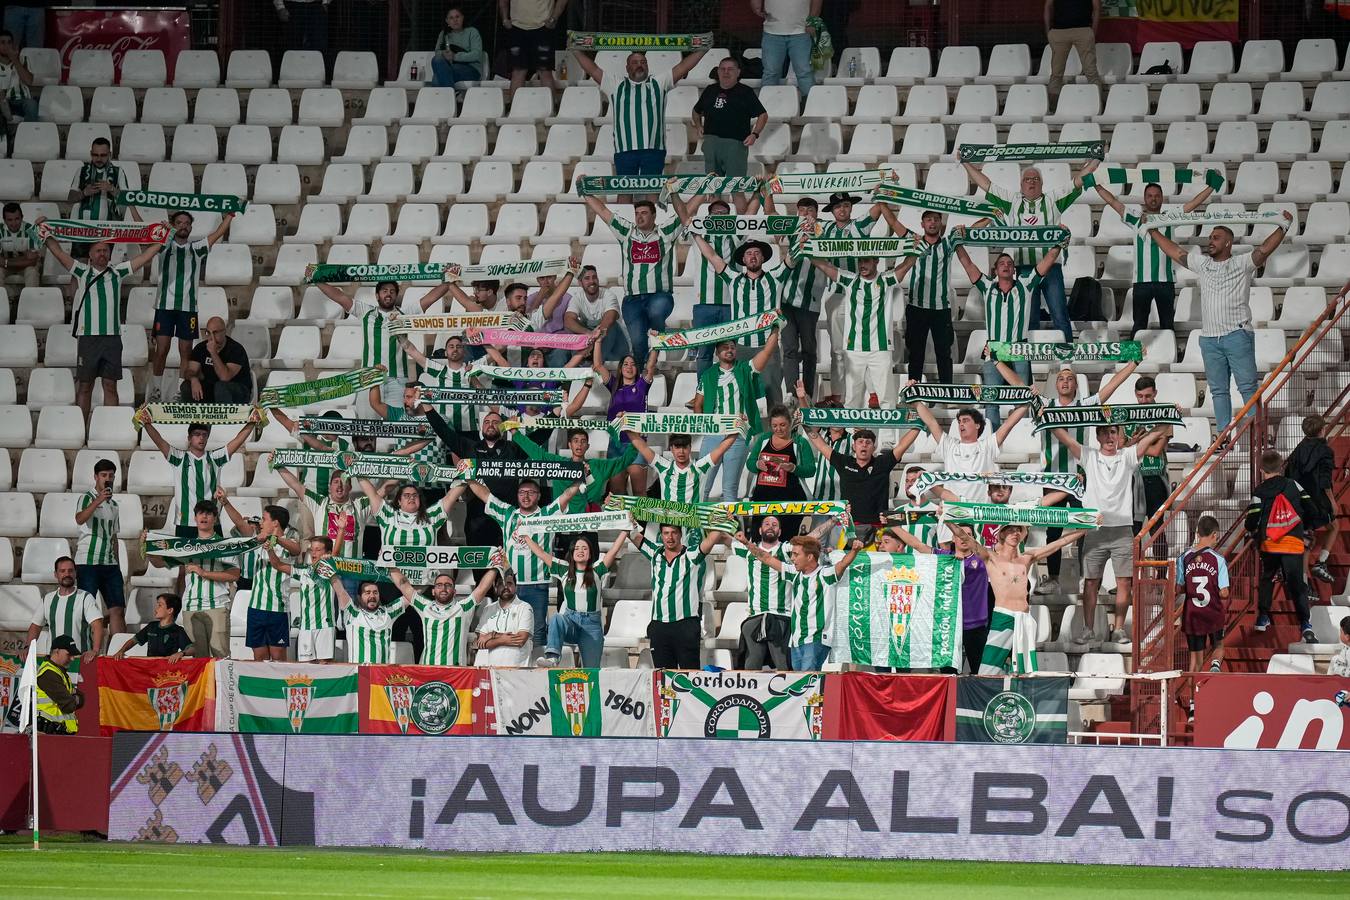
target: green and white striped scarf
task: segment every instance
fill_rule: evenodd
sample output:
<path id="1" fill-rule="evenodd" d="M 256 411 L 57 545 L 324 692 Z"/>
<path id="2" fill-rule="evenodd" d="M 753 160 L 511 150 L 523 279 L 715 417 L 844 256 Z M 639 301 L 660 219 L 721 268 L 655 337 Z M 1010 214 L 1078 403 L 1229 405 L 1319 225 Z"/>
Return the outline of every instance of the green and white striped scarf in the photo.
<path id="1" fill-rule="evenodd" d="M 1280 212 L 1202 210 L 1194 212 L 1163 212 L 1156 214 L 1151 214 L 1136 227 L 1136 231 L 1145 232 L 1154 229 L 1207 225 L 1216 226 L 1221 225 L 1230 227 L 1234 225 L 1248 224 L 1257 225 L 1273 225 L 1285 229 L 1289 225 Z"/>
<path id="2" fill-rule="evenodd" d="M 874 257 L 880 258 L 903 257 L 921 257 L 928 251 L 911 238 L 851 238 L 843 239 L 821 238 L 810 238 L 802 244 L 801 253 L 807 257 L 830 259 L 856 259 Z"/>
<path id="3" fill-rule="evenodd" d="M 840 500 L 773 500 L 769 501 L 740 500 L 716 504 L 735 516 L 764 516 L 768 515 L 781 516 L 848 516 L 847 503 Z"/>
<path id="4" fill-rule="evenodd" d="M 1183 426 L 1184 422 L 1175 404 L 1154 403 L 1150 404 L 1121 404 L 1090 406 L 1043 407 L 1034 411 L 1035 419 L 1034 432 L 1040 432 L 1050 429 L 1104 426 L 1155 425 Z"/>
<path id="5" fill-rule="evenodd" d="M 1049 361 L 1066 362 L 1123 361 L 1142 361 L 1142 344 L 1137 341 L 1118 341 L 1114 342 L 1082 342 L 1078 343 L 1056 342 L 990 342 L 988 346 L 991 352 L 999 361 Z"/>
<path id="6" fill-rule="evenodd" d="M 798 424 L 809 428 L 890 428 L 907 429 L 925 427 L 913 409 L 859 409 L 804 407 L 797 412 Z"/>
<path id="7" fill-rule="evenodd" d="M 650 349 L 665 351 L 717 344 L 750 336 L 776 326 L 783 318 L 777 310 L 772 310 L 716 325 L 664 332 L 650 336 Z"/>
<path id="8" fill-rule="evenodd" d="M 708 529 L 734 533 L 738 528 L 738 524 L 729 512 L 716 503 L 690 503 L 624 495 L 611 494 L 604 502 L 603 508 L 608 511 L 627 511 L 636 521 L 676 526 L 686 529 Z"/>
<path id="9" fill-rule="evenodd" d="M 919 383 L 905 388 L 900 395 L 903 401 L 909 403 L 918 401 L 930 405 L 969 405 L 973 404 L 1018 405 L 1032 402 L 1035 393 L 1030 387 L 1005 385 L 957 384 L 943 384 Z"/>
<path id="10" fill-rule="evenodd" d="M 262 546 L 264 542 L 256 536 L 213 539 L 179 538 L 174 535 L 151 533 L 146 535 L 143 547 L 144 555 L 175 560 L 214 560 L 244 555 Z"/>
<path id="11" fill-rule="evenodd" d="M 1083 529 L 1096 529 L 1097 525 L 1098 509 L 1063 507 L 1047 507 L 1032 505 L 973 503 L 950 501 L 943 504 L 942 522 L 970 525 L 980 524 L 1017 525 L 1032 527 Z"/>
<path id="12" fill-rule="evenodd" d="M 622 413 L 611 420 L 611 426 L 619 431 L 631 431 L 643 434 L 698 434 L 724 435 L 733 434 L 744 435 L 747 430 L 746 416 L 737 414 L 687 413 Z"/>
<path id="13" fill-rule="evenodd" d="M 960 162 L 1033 161 L 1056 160 L 1104 159 L 1104 141 L 1084 141 L 1075 143 L 1019 144 L 987 145 L 981 144 L 967 144 L 960 146 Z"/>
<path id="14" fill-rule="evenodd" d="M 664 199 L 671 190 L 682 195 L 720 195 L 730 193 L 752 193 L 759 190 L 761 183 L 757 178 L 707 175 L 692 175 L 671 177 L 661 176 L 584 176 L 577 182 L 577 192 L 583 196 L 599 196 L 619 194 L 643 194 L 660 193 Z"/>
<path id="15" fill-rule="evenodd" d="M 1033 248 L 1059 246 L 1070 240 L 1070 232 L 1065 228 L 1058 226 L 1043 226 L 1039 227 L 996 225 L 953 232 L 953 238 L 957 243 L 971 246 Z"/>
<path id="16" fill-rule="evenodd" d="M 346 397 L 384 382 L 387 376 L 385 370 L 372 366 L 316 380 L 263 389 L 259 394 L 258 406 L 262 408 L 295 407 Z"/>
<path id="17" fill-rule="evenodd" d="M 1180 167 L 1169 169 L 1142 167 L 1131 168 L 1121 167 L 1107 167 L 1082 175 L 1082 185 L 1086 189 L 1101 185 L 1122 185 L 1141 186 L 1154 183 L 1189 184 L 1203 182 L 1215 190 L 1219 190 L 1226 179 L 1219 170 L 1202 170 Z"/>
<path id="18" fill-rule="evenodd" d="M 1031 472 L 1011 471 L 988 474 L 924 471 L 909 489 L 911 496 L 918 498 L 928 491 L 933 485 L 954 483 L 973 484 L 979 483 L 988 484 L 1025 485 L 1067 492 L 1076 498 L 1081 498 L 1085 487 L 1082 476 L 1075 473 Z"/>
<path id="19" fill-rule="evenodd" d="M 335 573 L 341 577 L 353 579 L 359 582 L 369 582 L 392 583 L 392 578 L 388 569 L 376 565 L 373 561 L 359 558 L 339 557 L 329 556 L 315 565 L 316 574 L 325 579 Z M 429 573 L 425 570 L 400 570 L 411 584 L 425 584 L 430 583 Z"/>
<path id="20" fill-rule="evenodd" d="M 159 208 L 169 210 L 203 211 L 221 213 L 243 213 L 247 204 L 244 198 L 231 195 L 217 195 L 140 190 L 125 190 L 117 192 L 116 204 L 123 207 Z"/>
<path id="21" fill-rule="evenodd" d="M 998 215 L 998 210 L 991 205 L 964 198 L 959 198 L 888 184 L 883 184 L 877 188 L 873 196 L 873 201 L 949 214 L 978 217 L 990 217 Z"/>

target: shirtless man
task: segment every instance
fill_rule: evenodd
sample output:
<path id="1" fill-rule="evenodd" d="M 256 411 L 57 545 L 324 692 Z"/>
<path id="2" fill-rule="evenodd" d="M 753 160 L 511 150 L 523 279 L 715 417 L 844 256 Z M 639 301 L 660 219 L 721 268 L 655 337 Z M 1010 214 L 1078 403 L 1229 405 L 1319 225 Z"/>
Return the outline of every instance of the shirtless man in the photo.
<path id="1" fill-rule="evenodd" d="M 950 528 L 957 540 L 965 545 L 965 552 L 976 552 L 985 563 L 994 600 L 988 635 L 978 675 L 1018 674 L 1037 671 L 1035 644 L 1037 623 L 1029 613 L 1027 574 L 1032 564 L 1081 538 L 1086 532 L 1079 529 L 1044 546 L 1023 551 L 1018 549 L 1027 537 L 1028 528 L 1023 525 L 1004 525 L 999 529 L 995 548 L 989 549 L 965 526 L 951 524 Z"/>

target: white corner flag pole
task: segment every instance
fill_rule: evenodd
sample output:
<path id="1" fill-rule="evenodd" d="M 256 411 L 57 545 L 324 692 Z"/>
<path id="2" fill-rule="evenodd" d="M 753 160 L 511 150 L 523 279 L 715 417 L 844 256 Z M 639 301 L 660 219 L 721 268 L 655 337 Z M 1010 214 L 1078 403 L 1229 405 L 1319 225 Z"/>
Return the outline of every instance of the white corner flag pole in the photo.
<path id="1" fill-rule="evenodd" d="M 38 754 L 38 727 L 36 670 L 37 666 L 37 641 L 29 643 L 28 652 L 19 684 L 21 701 L 20 732 L 25 727 L 31 728 L 31 769 L 30 792 L 32 804 L 32 816 L 33 850 L 40 850 Z"/>

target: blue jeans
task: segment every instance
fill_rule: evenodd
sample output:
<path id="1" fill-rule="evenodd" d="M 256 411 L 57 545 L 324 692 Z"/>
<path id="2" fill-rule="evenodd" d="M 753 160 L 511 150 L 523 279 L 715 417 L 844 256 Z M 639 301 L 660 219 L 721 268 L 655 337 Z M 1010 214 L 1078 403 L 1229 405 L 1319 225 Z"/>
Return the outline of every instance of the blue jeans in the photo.
<path id="1" fill-rule="evenodd" d="M 790 648 L 789 654 L 791 666 L 794 671 L 820 671 L 823 665 L 827 660 L 830 647 L 822 642 L 816 641 Z"/>
<path id="2" fill-rule="evenodd" d="M 1030 328 L 1034 330 L 1040 327 L 1040 308 L 1042 297 L 1048 306 L 1054 326 L 1062 332 L 1065 341 L 1073 342 L 1072 324 L 1069 317 L 1062 268 L 1057 262 L 1042 280 L 1033 295 L 1030 316 Z M 1034 268 L 1029 266 L 1019 267 L 1019 274 L 1024 274 Z"/>
<path id="3" fill-rule="evenodd" d="M 780 35 L 764 33 L 761 41 L 763 72 L 762 84 L 766 86 L 783 84 L 784 61 L 790 58 L 800 95 L 804 98 L 813 85 L 813 72 L 811 64 L 812 38 L 804 32 L 796 35 Z"/>
<path id="4" fill-rule="evenodd" d="M 1230 389 L 1230 377 L 1236 382 L 1244 403 L 1251 398 L 1258 388 L 1259 380 L 1254 351 L 1254 333 L 1243 328 L 1218 337 L 1201 336 L 1199 340 L 1208 386 L 1213 402 L 1218 433 L 1222 432 L 1233 419 L 1233 408 Z"/>
<path id="5" fill-rule="evenodd" d="M 432 57 L 431 64 L 433 72 L 433 77 L 430 84 L 437 87 L 451 87 L 456 83 L 462 81 L 477 81 L 481 78 L 478 67 L 470 64 L 448 61 L 438 54 Z"/>
<path id="6" fill-rule="evenodd" d="M 547 630 L 549 587 L 548 583 L 538 583 L 536 584 L 520 584 L 517 588 L 517 597 L 531 607 L 534 618 L 534 627 L 532 638 L 534 648 L 544 647 Z"/>
<path id="7" fill-rule="evenodd" d="M 602 355 L 603 360 L 608 363 L 617 363 L 625 355 L 631 352 L 631 346 L 628 338 L 619 322 L 615 322 L 606 333 L 601 343 Z M 645 364 L 645 359 L 638 362 L 640 371 Z"/>
<path id="8" fill-rule="evenodd" d="M 738 437 L 723 456 L 721 463 L 714 466 L 706 475 L 703 487 L 704 498 L 706 499 L 711 485 L 719 468 L 726 466 L 723 476 L 721 500 L 725 502 L 737 501 L 740 497 L 738 488 L 748 452 L 748 443 L 744 437 Z M 718 435 L 707 435 L 703 439 L 699 448 L 699 457 L 706 456 L 720 444 L 724 436 Z"/>
<path id="9" fill-rule="evenodd" d="M 560 656 L 563 645 L 576 644 L 580 652 L 582 666 L 586 668 L 599 668 L 603 647 L 603 629 L 600 612 L 579 612 L 572 610 L 561 610 L 548 622 L 547 653 Z"/>
<path id="10" fill-rule="evenodd" d="M 692 326 L 696 328 L 727 323 L 731 321 L 731 309 L 729 303 L 719 304 L 698 303 L 693 307 L 692 318 Z M 697 362 L 696 372 L 700 376 L 712 364 L 713 344 L 695 347 L 693 357 Z"/>
<path id="11" fill-rule="evenodd" d="M 574 354 L 572 352 L 561 348 L 553 348 L 545 351 L 545 364 L 549 367 L 564 367 Z"/>
<path id="12" fill-rule="evenodd" d="M 615 152 L 614 165 L 615 175 L 623 177 L 656 176 L 663 174 L 666 155 L 666 149 L 641 149 Z"/>
<path id="13" fill-rule="evenodd" d="M 15 45 L 20 48 L 42 47 L 45 33 L 45 17 L 46 9 L 42 7 L 12 6 L 6 6 L 3 19 L 4 28 L 13 34 Z"/>
<path id="14" fill-rule="evenodd" d="M 1008 383 L 998 370 L 995 361 L 986 361 L 983 365 L 983 384 L 990 385 L 1004 385 Z M 985 416 L 988 429 L 997 430 L 1001 423 L 1001 408 L 997 405 L 990 405 L 985 407 Z M 1029 361 L 1011 362 L 1011 366 L 1027 386 L 1031 384 L 1031 365 Z"/>
<path id="15" fill-rule="evenodd" d="M 645 293 L 625 296 L 622 301 L 622 315 L 627 328 L 634 355 L 639 362 L 639 368 L 645 363 L 649 349 L 648 330 L 664 331 L 667 319 L 673 309 L 673 295 L 668 292 Z"/>

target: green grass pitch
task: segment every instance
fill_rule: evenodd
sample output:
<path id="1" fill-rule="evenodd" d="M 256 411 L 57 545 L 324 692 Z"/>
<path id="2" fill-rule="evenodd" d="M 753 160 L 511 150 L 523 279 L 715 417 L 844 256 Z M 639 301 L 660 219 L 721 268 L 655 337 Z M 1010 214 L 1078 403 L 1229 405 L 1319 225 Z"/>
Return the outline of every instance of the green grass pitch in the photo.
<path id="1" fill-rule="evenodd" d="M 192 846 L 149 846 L 99 842 L 48 842 L 40 852 L 31 851 L 28 839 L 10 835 L 0 840 L 0 897 L 78 896 L 343 897 L 381 898 L 452 897 L 462 900 L 474 898 L 690 898 L 731 897 L 826 900 L 895 896 L 898 888 L 907 897 L 1129 897 L 1350 896 L 1350 875 L 1341 873 L 1247 871 L 1228 869 L 1178 869 L 1032 864 L 749 858 L 648 854 L 460 854 L 375 850 L 263 849 Z"/>

